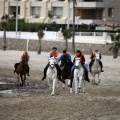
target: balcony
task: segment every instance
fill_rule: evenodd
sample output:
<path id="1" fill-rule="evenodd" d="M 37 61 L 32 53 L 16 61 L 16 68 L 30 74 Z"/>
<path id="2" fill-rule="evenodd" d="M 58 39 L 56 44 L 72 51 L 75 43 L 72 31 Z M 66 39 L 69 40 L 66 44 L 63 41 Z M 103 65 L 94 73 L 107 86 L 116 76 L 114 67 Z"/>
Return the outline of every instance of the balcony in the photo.
<path id="1" fill-rule="evenodd" d="M 53 1 L 52 3 L 52 7 L 63 7 L 64 6 L 64 2 L 62 1 Z"/>
<path id="2" fill-rule="evenodd" d="M 75 24 L 76 24 L 80 25 L 84 23 L 85 24 L 89 25 L 90 24 L 98 24 L 103 22 L 103 20 L 101 19 L 96 19 L 98 20 L 92 19 L 78 19 L 80 20 L 75 20 Z M 71 23 L 72 25 L 72 22 Z"/>
<path id="3" fill-rule="evenodd" d="M 17 6 L 17 4 L 16 0 L 12 1 L 10 1 L 10 6 Z M 20 6 L 20 1 L 18 1 L 18 6 Z"/>
<path id="4" fill-rule="evenodd" d="M 31 6 L 35 6 L 40 7 L 42 4 L 41 5 L 42 1 L 37 1 L 39 0 L 35 1 L 31 1 Z"/>
<path id="5" fill-rule="evenodd" d="M 95 2 L 91 1 L 92 2 L 88 1 L 81 1 L 83 2 L 78 1 L 76 7 L 81 7 L 81 8 L 85 7 L 86 8 L 97 8 L 95 7 L 100 8 L 104 8 L 104 2 L 94 1 Z"/>

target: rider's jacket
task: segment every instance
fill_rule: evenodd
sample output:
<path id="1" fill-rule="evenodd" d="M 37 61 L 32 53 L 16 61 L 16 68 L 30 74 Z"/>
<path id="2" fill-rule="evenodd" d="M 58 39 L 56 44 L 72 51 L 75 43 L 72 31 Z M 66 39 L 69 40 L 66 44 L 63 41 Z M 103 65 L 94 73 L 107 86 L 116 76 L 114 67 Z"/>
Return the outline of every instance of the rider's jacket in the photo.
<path id="1" fill-rule="evenodd" d="M 94 50 L 91 55 L 91 59 L 94 59 L 92 58 L 96 57 L 96 52 Z M 101 53 L 100 55 L 100 60 L 101 58 Z"/>
<path id="2" fill-rule="evenodd" d="M 66 55 L 62 54 L 59 60 L 59 61 L 63 59 L 63 56 L 67 61 L 72 62 L 72 58 L 71 57 L 70 52 L 66 52 Z"/>
<path id="3" fill-rule="evenodd" d="M 84 53 L 81 52 L 80 56 L 75 55 L 74 60 L 73 58 L 73 63 L 75 63 L 75 58 L 80 58 L 81 60 L 81 64 L 85 64 L 85 60 Z"/>
<path id="4" fill-rule="evenodd" d="M 30 61 L 29 60 L 29 55 L 27 51 L 23 52 L 23 53 L 21 57 L 21 60 L 26 59 L 26 62 Z"/>
<path id="5" fill-rule="evenodd" d="M 59 53 L 58 51 L 54 52 L 55 51 L 50 51 L 50 57 L 57 57 Z"/>

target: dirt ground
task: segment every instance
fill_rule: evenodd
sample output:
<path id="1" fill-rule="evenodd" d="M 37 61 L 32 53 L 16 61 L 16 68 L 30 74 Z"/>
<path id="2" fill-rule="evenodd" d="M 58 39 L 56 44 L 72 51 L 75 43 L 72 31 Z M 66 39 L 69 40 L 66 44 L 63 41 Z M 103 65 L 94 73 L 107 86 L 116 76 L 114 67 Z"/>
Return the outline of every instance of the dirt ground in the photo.
<path id="1" fill-rule="evenodd" d="M 29 52 L 30 56 L 30 63 L 29 61 L 30 69 L 30 77 L 27 77 L 26 86 L 20 87 L 15 84 L 17 80 L 16 78 L 16 74 L 13 73 L 13 67 L 15 63 L 20 61 L 20 56 L 21 58 L 22 51 L 0 51 L 0 120 L 120 120 L 120 76 L 119 78 L 120 72 L 120 57 L 113 59 L 112 56 L 103 56 L 102 59 L 104 66 L 104 73 L 100 75 L 101 81 L 100 85 L 91 85 L 91 83 L 86 83 L 86 94 L 76 94 L 73 92 L 71 95 L 69 92 L 69 88 L 62 89 L 62 84 L 63 83 L 59 82 L 59 87 L 56 92 L 56 96 L 51 96 L 48 87 L 47 80 L 42 82 L 41 79 L 43 73 L 43 69 L 47 62 L 47 53 L 43 53 L 39 55 L 35 52 Z M 90 60 L 90 56 L 86 54 L 86 61 L 89 62 Z M 72 90 L 74 91 L 74 85 Z"/>

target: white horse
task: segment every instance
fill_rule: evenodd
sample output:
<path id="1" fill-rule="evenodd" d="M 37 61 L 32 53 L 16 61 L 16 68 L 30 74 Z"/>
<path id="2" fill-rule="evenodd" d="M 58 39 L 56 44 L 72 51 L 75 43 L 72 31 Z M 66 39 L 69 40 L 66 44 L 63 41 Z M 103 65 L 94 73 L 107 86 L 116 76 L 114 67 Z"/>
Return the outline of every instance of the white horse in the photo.
<path id="1" fill-rule="evenodd" d="M 58 80 L 57 77 L 57 71 L 55 65 L 56 59 L 54 57 L 50 57 L 52 58 L 49 58 L 49 66 L 47 72 L 47 77 L 49 86 L 49 90 L 53 90 L 52 91 L 51 95 L 54 96 L 55 92 L 55 88 Z"/>
<path id="2" fill-rule="evenodd" d="M 80 58 L 76 58 L 75 61 L 75 67 L 74 74 L 75 88 L 75 93 L 81 92 L 80 91 L 81 87 L 83 89 L 82 92 L 85 93 L 85 80 L 83 79 L 84 71 L 83 67 L 82 67 Z"/>
<path id="3" fill-rule="evenodd" d="M 99 79 L 101 72 L 101 68 L 99 63 L 100 57 L 100 53 L 98 51 L 95 56 L 93 65 L 91 67 L 91 74 L 93 78 L 92 83 L 92 84 L 96 84 L 95 81 L 95 75 L 98 74 L 98 85 L 101 81 L 100 77 Z"/>

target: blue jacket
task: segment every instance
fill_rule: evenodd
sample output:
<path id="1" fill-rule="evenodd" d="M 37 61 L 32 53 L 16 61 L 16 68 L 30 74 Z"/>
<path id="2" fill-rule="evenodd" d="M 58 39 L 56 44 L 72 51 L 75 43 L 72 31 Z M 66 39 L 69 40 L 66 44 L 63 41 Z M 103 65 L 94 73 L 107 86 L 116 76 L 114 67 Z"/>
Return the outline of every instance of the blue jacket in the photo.
<path id="1" fill-rule="evenodd" d="M 67 61 L 72 62 L 72 59 L 70 54 L 66 54 L 68 55 L 66 57 Z M 63 55 L 61 55 L 59 61 L 58 62 L 63 59 Z"/>

